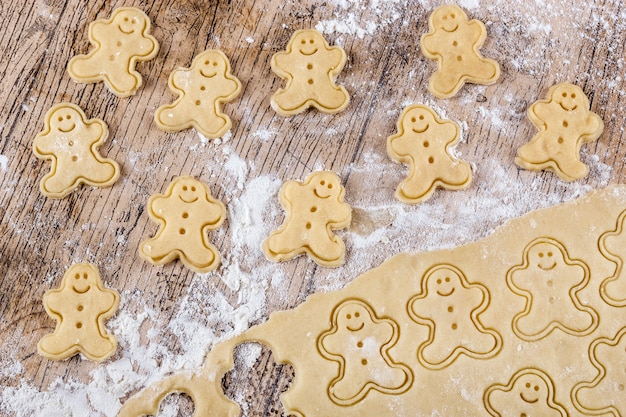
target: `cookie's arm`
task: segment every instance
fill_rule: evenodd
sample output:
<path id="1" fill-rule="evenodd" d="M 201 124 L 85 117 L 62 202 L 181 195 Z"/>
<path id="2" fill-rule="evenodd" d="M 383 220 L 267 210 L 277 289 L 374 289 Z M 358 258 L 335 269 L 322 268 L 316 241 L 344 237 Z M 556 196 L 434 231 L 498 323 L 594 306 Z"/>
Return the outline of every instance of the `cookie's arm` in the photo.
<path id="1" fill-rule="evenodd" d="M 226 213 L 226 209 L 222 202 L 218 200 L 212 198 L 206 200 L 207 202 L 206 208 L 207 216 L 211 216 L 207 219 L 209 223 L 207 226 L 211 226 L 213 228 L 217 227 L 224 221 Z"/>
<path id="2" fill-rule="evenodd" d="M 43 303 L 47 313 L 55 318 L 61 318 L 60 311 L 65 303 L 61 296 L 61 290 L 56 289 L 54 290 L 50 290 L 45 293 L 43 297 Z"/>
<path id="3" fill-rule="evenodd" d="M 142 57 L 149 56 L 155 54 L 155 49 L 159 48 L 158 47 L 158 43 L 154 37 L 150 35 L 145 35 L 137 40 L 138 47 L 136 51 L 142 51 L 136 53 L 137 56 Z"/>
<path id="4" fill-rule="evenodd" d="M 588 137 L 586 141 L 591 141 L 597 139 L 603 131 L 604 124 L 601 118 L 596 114 L 590 111 L 586 117 L 588 127 L 584 132 Z"/>
<path id="5" fill-rule="evenodd" d="M 107 23 L 104 21 L 98 20 L 92 22 L 89 26 L 89 41 L 99 47 L 102 43 L 106 42 L 109 35 L 108 26 L 114 23 Z"/>
<path id="6" fill-rule="evenodd" d="M 33 142 L 33 151 L 37 156 L 52 155 L 54 154 L 54 145 L 53 147 L 55 141 L 50 138 L 48 134 L 38 134 L 35 138 Z"/>
<path id="7" fill-rule="evenodd" d="M 98 119 L 92 119 L 86 122 L 86 126 L 87 130 L 93 139 L 97 138 L 97 140 L 93 143 L 92 147 L 97 147 L 105 141 L 108 134 L 108 130 L 104 122 Z"/>
<path id="8" fill-rule="evenodd" d="M 165 215 L 166 217 L 168 212 L 167 208 L 168 204 L 167 205 L 168 198 L 162 195 L 154 195 L 149 199 L 148 204 L 149 209 L 148 212 L 149 216 L 154 219 L 165 220 Z"/>
<path id="9" fill-rule="evenodd" d="M 273 72 L 277 75 L 282 78 L 293 78 L 292 74 L 288 72 L 289 66 L 289 54 L 286 52 L 278 52 L 272 57 L 271 62 L 271 67 Z"/>
<path id="10" fill-rule="evenodd" d="M 389 142 L 389 154 L 393 153 L 398 157 L 410 156 L 410 155 L 414 148 L 412 145 L 414 139 L 405 132 L 404 133 L 390 137 Z"/>
<path id="11" fill-rule="evenodd" d="M 473 44 L 475 49 L 479 49 L 483 44 L 486 38 L 487 33 L 485 25 L 481 22 L 475 19 L 469 21 L 467 26 L 465 30 L 467 33 L 467 37 L 471 42 Z"/>
<path id="12" fill-rule="evenodd" d="M 421 36 L 420 44 L 420 48 L 422 52 L 427 58 L 431 59 L 435 59 L 439 55 L 440 55 L 437 51 L 437 41 L 435 38 L 435 32 L 429 32 Z"/>
<path id="13" fill-rule="evenodd" d="M 343 68 L 345 64 L 345 54 L 344 50 L 337 46 L 333 46 L 328 50 L 328 54 L 329 62 L 332 66 L 332 73 L 335 74 L 339 73 Z"/>
<path id="14" fill-rule="evenodd" d="M 181 68 L 176 68 L 178 69 L 173 70 L 169 77 L 169 81 L 170 87 L 177 91 L 176 92 L 180 94 L 184 94 L 184 90 L 183 86 L 188 85 L 191 73 L 190 70 L 185 69 Z"/>
<path id="15" fill-rule="evenodd" d="M 240 93 L 241 85 L 238 79 L 229 73 L 225 75 L 224 83 L 220 83 L 220 98 L 226 101 L 233 99 Z"/>
<path id="16" fill-rule="evenodd" d="M 546 120 L 550 119 L 554 114 L 549 103 L 542 100 L 536 102 L 532 105 L 530 107 L 528 111 L 528 116 L 531 121 L 539 128 L 547 128 L 547 124 Z"/>

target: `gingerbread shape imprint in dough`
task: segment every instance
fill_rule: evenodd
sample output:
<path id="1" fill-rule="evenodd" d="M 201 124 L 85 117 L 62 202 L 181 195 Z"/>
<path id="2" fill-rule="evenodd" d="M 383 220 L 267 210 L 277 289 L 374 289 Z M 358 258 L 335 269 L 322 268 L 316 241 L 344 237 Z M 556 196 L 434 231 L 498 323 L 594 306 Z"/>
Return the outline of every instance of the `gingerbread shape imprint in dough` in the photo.
<path id="1" fill-rule="evenodd" d="M 590 360 L 599 373 L 591 382 L 582 382 L 576 385 L 572 391 L 572 397 L 574 404 L 579 411 L 588 415 L 603 415 L 626 416 L 626 396 L 624 392 L 626 385 L 626 327 L 623 327 L 612 339 L 604 337 L 594 340 L 589 347 Z"/>
<path id="2" fill-rule="evenodd" d="M 100 362 L 105 360 L 115 352 L 117 345 L 117 339 L 105 330 L 104 321 L 115 314 L 119 305 L 120 297 L 118 292 L 104 287 L 97 268 L 91 264 L 78 263 L 70 267 L 64 275 L 60 288 L 46 291 L 43 300 L 45 309 L 49 316 L 58 321 L 54 333 L 45 336 L 39 341 L 37 348 L 40 355 L 52 360 L 64 360 L 78 353 L 93 361 Z"/>
<path id="3" fill-rule="evenodd" d="M 331 382 L 328 388 L 328 394 L 332 401 L 343 406 L 353 405 L 366 397 L 371 390 L 396 395 L 404 393 L 411 385 L 413 381 L 412 371 L 407 365 L 395 362 L 388 351 L 397 343 L 399 336 L 399 325 L 390 318 L 379 318 L 368 304 L 362 300 L 354 299 L 347 299 L 334 309 L 331 320 L 332 327 L 320 335 L 317 342 L 319 353 L 329 360 L 339 363 L 338 375 Z"/>
<path id="4" fill-rule="evenodd" d="M 581 88 L 569 83 L 561 83 L 550 87 L 547 99 L 539 100 L 530 106 L 527 114 L 532 123 L 538 128 L 539 132 L 527 143 L 518 148 L 515 163 L 522 168 L 535 171 L 546 170 L 552 171 L 562 180 L 568 182 L 577 180 L 586 176 L 589 171 L 589 167 L 580 160 L 580 149 L 583 143 L 595 142 L 602 133 L 604 128 L 603 122 L 598 115 L 590 111 L 590 104 L 588 99 Z"/>
<path id="5" fill-rule="evenodd" d="M 321 34 L 313 29 L 294 31 L 285 51 L 278 52 L 271 58 L 271 66 L 273 73 L 286 80 L 286 86 L 278 90 L 271 98 L 271 106 L 275 111 L 284 116 L 291 116 L 302 112 L 313 106 L 324 113 L 336 113 L 342 111 L 348 106 L 350 99 L 349 95 L 345 88 L 335 84 L 335 79 L 344 67 L 347 58 L 344 50 L 338 46 L 330 46 Z"/>
<path id="6" fill-rule="evenodd" d="M 448 120 L 441 120 L 431 107 L 419 104 L 409 106 L 404 109 L 397 122 L 397 133 L 387 138 L 387 151 L 391 159 L 409 165 L 409 176 L 398 185 L 395 194 L 400 201 L 409 204 L 418 204 L 428 199 L 438 187 L 450 190 L 459 190 L 467 188 L 471 184 L 472 172 L 469 164 L 454 157 L 450 152 L 450 148 L 457 144 L 460 138 L 460 128 L 455 122 Z"/>
<path id="7" fill-rule="evenodd" d="M 187 268 L 199 273 L 209 272 L 217 268 L 220 262 L 220 255 L 215 246 L 210 243 L 207 236 L 207 231 L 216 229 L 221 225 L 226 216 L 226 209 L 223 203 L 212 196 L 210 189 L 207 185 L 190 176 L 181 176 L 174 179 L 169 186 L 165 194 L 155 194 L 148 200 L 148 213 L 151 219 L 158 223 L 160 227 L 155 236 L 140 244 L 139 253 L 142 258 L 155 265 L 162 265 L 179 258 Z"/>
<path id="8" fill-rule="evenodd" d="M 429 32 L 421 36 L 420 47 L 425 57 L 438 62 L 438 69 L 429 79 L 429 89 L 432 94 L 441 99 L 449 98 L 455 95 L 465 83 L 470 83 L 487 85 L 495 83 L 500 76 L 500 67 L 496 61 L 484 58 L 479 51 L 488 35 L 485 26 L 482 22 L 474 19 L 470 21 L 462 9 L 454 5 L 444 5 L 435 9 L 429 17 Z"/>
<path id="9" fill-rule="evenodd" d="M 624 260 L 626 257 L 626 233 L 624 233 L 624 227 L 626 220 L 626 209 L 619 216 L 614 230 L 608 231 L 601 235 L 598 244 L 600 251 L 605 258 L 615 263 L 615 272 L 601 283 L 600 292 L 603 299 L 609 304 L 616 307 L 626 307 L 626 277 L 624 267 Z"/>
<path id="10" fill-rule="evenodd" d="M 170 132 L 174 132 L 190 128 L 194 128 L 204 136 L 213 139 L 222 137 L 231 127 L 232 123 L 230 118 L 221 111 L 221 103 L 232 101 L 241 92 L 241 83 L 231 72 L 230 62 L 225 54 L 218 50 L 206 50 L 195 57 L 190 68 L 178 68 L 171 73 L 168 84 L 170 89 L 180 96 L 171 104 L 164 105 L 158 108 L 154 117 L 155 122 L 160 129 Z"/>
<path id="11" fill-rule="evenodd" d="M 88 54 L 75 56 L 68 64 L 68 73 L 73 80 L 83 83 L 93 83 L 103 81 L 109 90 L 119 97 L 127 97 L 133 95 L 141 86 L 143 81 L 140 73 L 135 70 L 136 63 L 153 59 L 159 52 L 159 42 L 150 34 L 151 28 L 151 22 L 149 18 L 142 10 L 132 7 L 122 7 L 114 10 L 110 18 L 97 20 L 89 25 L 89 41 L 94 47 Z"/>
<path id="12" fill-rule="evenodd" d="M 540 237 L 529 243 L 523 251 L 523 263 L 510 269 L 506 276 L 507 284 L 512 292 L 526 299 L 524 310 L 518 313 L 513 320 L 513 329 L 516 335 L 522 339 L 531 341 L 545 338 L 553 331 L 557 329 L 574 336 L 585 336 L 594 331 L 598 325 L 599 317 L 595 310 L 581 302 L 579 292 L 587 286 L 590 280 L 590 269 L 586 263 L 578 259 L 572 259 L 562 243 L 552 238 Z"/>
<path id="13" fill-rule="evenodd" d="M 200 369 L 177 372 L 151 385 L 125 402 L 118 417 L 155 416 L 163 399 L 173 392 L 186 392 L 194 400 L 195 416 L 218 417 L 241 415 L 238 404 L 223 393 L 223 376 L 234 367 L 235 346 L 256 341 L 268 347 L 277 363 L 290 363 L 296 375 L 288 390 L 280 396 L 286 416 L 387 417 L 426 415 L 457 416 L 557 416 L 625 415 L 623 397 L 625 362 L 624 312 L 604 302 L 598 290 L 600 284 L 615 268 L 597 249 L 601 234 L 615 227 L 616 220 L 626 208 L 626 184 L 610 187 L 558 206 L 536 211 L 508 222 L 486 238 L 459 247 L 419 253 L 400 253 L 334 291 L 313 294 L 293 310 L 272 313 L 268 320 L 214 346 Z M 535 316 L 537 325 L 519 320 L 519 328 L 529 334 L 557 320 L 565 330 L 557 329 L 544 338 L 528 337 L 513 328 L 514 318 L 524 309 L 527 299 L 512 291 L 506 277 L 510 274 L 520 293 L 538 293 L 554 306 Z M 432 335 L 427 319 L 435 323 L 439 332 L 431 343 L 444 351 L 424 349 L 420 358 L 416 353 Z M 460 354 L 446 366 L 432 367 L 460 346 L 468 349 L 467 354 Z M 585 330 L 593 314 L 577 308 L 577 302 L 597 313 L 594 331 Z M 581 254 L 590 272 L 584 289 L 584 268 L 573 254 Z M 489 352 L 498 336 L 503 340 L 499 348 Z M 413 382 L 404 387 L 404 376 L 410 374 Z M 524 289 L 534 284 L 539 290 Z M 460 296 L 452 302 L 446 296 Z M 427 297 L 416 298 L 427 290 Z M 572 256 L 564 255 L 565 246 Z M 521 257 L 529 261 L 524 267 Z"/>
<path id="14" fill-rule="evenodd" d="M 71 103 L 59 103 L 50 108 L 45 116 L 45 129 L 36 135 L 33 144 L 33 152 L 40 159 L 51 160 L 51 171 L 40 181 L 40 190 L 42 194 L 52 198 L 63 198 L 82 184 L 99 187 L 107 187 L 116 182 L 120 175 L 119 165 L 114 160 L 102 157 L 98 149 L 108 137 L 108 128 L 105 122 L 99 119 L 88 119 L 80 107 Z"/>
<path id="15" fill-rule="evenodd" d="M 469 282 L 461 270 L 452 265 L 442 264 L 434 266 L 425 273 L 421 283 L 422 291 L 410 299 L 407 306 L 409 316 L 418 323 L 429 326 L 429 338 L 419 346 L 417 356 L 421 365 L 430 369 L 441 369 L 451 365 L 461 354 L 476 359 L 486 359 L 497 355 L 502 346 L 502 336 L 494 330 L 486 328 L 479 317 L 489 306 L 491 297 L 487 288 L 480 284 Z"/>
<path id="16" fill-rule="evenodd" d="M 351 224 L 351 208 L 343 200 L 345 191 L 338 176 L 334 173 L 329 171 L 317 171 L 309 175 L 303 183 L 291 180 L 284 183 L 280 191 L 280 202 L 286 212 L 286 218 L 278 230 L 274 231 L 262 242 L 262 249 L 268 260 L 276 262 L 289 260 L 302 254 L 306 254 L 318 264 L 327 267 L 336 267 L 344 264 L 345 252 L 345 245 L 342 239 L 333 233 L 333 230 L 345 228 Z"/>
<path id="17" fill-rule="evenodd" d="M 566 417 L 570 415 L 561 403 L 556 402 L 554 382 L 546 373 L 539 369 L 528 368 L 520 370 L 513 375 L 507 385 L 495 384 L 491 386 L 486 390 L 484 395 L 486 408 L 490 415 L 497 417 L 514 416 Z"/>

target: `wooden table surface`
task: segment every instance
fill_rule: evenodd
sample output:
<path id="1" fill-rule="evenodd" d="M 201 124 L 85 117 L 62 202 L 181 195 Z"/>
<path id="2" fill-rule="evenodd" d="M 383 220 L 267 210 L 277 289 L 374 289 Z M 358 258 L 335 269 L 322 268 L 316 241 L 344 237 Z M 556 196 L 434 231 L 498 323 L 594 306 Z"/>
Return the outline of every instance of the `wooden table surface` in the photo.
<path id="1" fill-rule="evenodd" d="M 0 4 L 0 364 L 1 413 L 32 416 L 27 405 L 7 406 L 7 397 L 28 388 L 40 393 L 60 391 L 59 384 L 89 384 L 95 371 L 139 354 L 139 346 L 158 343 L 170 357 L 187 352 L 191 343 L 170 331 L 175 320 L 189 320 L 220 338 L 240 330 L 226 313 L 243 305 L 257 308 L 246 313 L 245 327 L 265 320 L 271 312 L 295 307 L 311 293 L 339 288 L 396 253 L 452 246 L 479 239 L 507 218 L 573 198 L 583 192 L 626 180 L 624 134 L 626 14 L 624 1 L 614 0 L 583 2 L 568 0 L 509 1 L 461 0 L 470 17 L 486 22 L 489 34 L 482 53 L 501 62 L 502 78 L 490 87 L 467 85 L 451 100 L 436 100 L 427 90 L 428 79 L 436 66 L 419 52 L 419 37 L 427 31 L 427 16 L 440 2 L 403 0 L 251 1 L 156 0 L 152 1 L 4 0 Z M 99 365 L 77 357 L 52 363 L 36 354 L 37 340 L 53 331 L 55 323 L 45 312 L 41 300 L 45 291 L 58 286 L 65 271 L 77 261 L 96 264 L 106 285 L 118 289 L 123 299 L 114 328 L 121 328 L 120 319 L 148 314 L 138 330 L 142 340 L 135 346 L 122 336 L 117 354 Z M 304 257 L 277 265 L 265 260 L 253 231 L 272 231 L 284 218 L 276 195 L 281 182 L 290 179 L 302 179 L 317 169 L 334 170 L 341 178 L 355 215 L 350 229 L 339 233 L 347 244 L 347 265 L 336 269 L 321 268 Z M 164 192 L 173 177 L 190 174 L 208 183 L 214 194 L 229 208 L 229 220 L 210 236 L 226 261 L 213 273 L 198 276 L 177 261 L 158 268 L 138 258 L 138 244 L 154 234 L 158 228 L 148 217 L 145 204 L 152 193 Z M 474 180 L 468 191 L 440 192 L 419 206 L 405 206 L 394 199 L 393 191 L 408 169 L 388 159 L 385 139 L 393 133 L 401 109 L 410 103 L 426 103 L 463 126 L 463 139 L 454 152 L 473 164 Z M 43 115 L 53 104 L 68 100 L 108 124 L 110 135 L 100 152 L 119 162 L 123 172 L 119 182 L 106 189 L 83 187 L 59 201 L 39 193 L 39 182 L 51 166 L 32 155 L 33 137 L 43 129 Z M 535 173 L 518 169 L 513 162 L 517 148 L 529 140 L 536 130 L 526 116 L 527 105 L 544 96 L 551 85 L 566 81 L 579 85 L 589 97 L 592 110 L 602 117 L 606 128 L 597 142 L 582 146 L 582 160 L 590 165 L 590 176 L 568 185 L 549 172 Z M 325 31 L 328 42 L 343 46 L 349 59 L 338 80 L 351 93 L 350 107 L 335 116 L 311 111 L 287 119 L 270 108 L 270 97 L 284 82 L 270 71 L 271 56 L 284 48 L 295 29 L 317 27 Z M 78 84 L 71 80 L 65 68 L 71 56 L 88 51 L 87 27 L 94 19 L 107 18 L 116 7 L 133 5 L 148 13 L 161 48 L 155 60 L 137 65 L 145 84 L 132 98 L 119 99 L 100 84 Z M 172 134 L 158 130 L 152 119 L 156 108 L 175 99 L 166 83 L 172 68 L 189 65 L 195 55 L 209 48 L 221 49 L 230 59 L 233 72 L 243 83 L 240 96 L 222 108 L 233 120 L 232 131 L 219 141 L 203 141 L 193 129 Z M 276 365 L 265 348 L 248 369 L 238 369 L 224 380 L 229 395 L 244 401 L 247 415 L 280 414 L 279 396 L 293 376 L 288 366 Z M 260 208 L 251 204 L 254 194 L 264 201 L 263 223 L 235 224 Z M 179 404 L 181 416 L 190 408 L 189 399 L 173 398 L 170 404 Z M 139 381 L 130 392 L 120 393 L 120 402 L 144 385 Z M 220 299 L 232 310 L 213 304 Z M 250 302 L 260 292 L 261 303 Z M 206 340 L 205 352 L 214 341 Z"/>

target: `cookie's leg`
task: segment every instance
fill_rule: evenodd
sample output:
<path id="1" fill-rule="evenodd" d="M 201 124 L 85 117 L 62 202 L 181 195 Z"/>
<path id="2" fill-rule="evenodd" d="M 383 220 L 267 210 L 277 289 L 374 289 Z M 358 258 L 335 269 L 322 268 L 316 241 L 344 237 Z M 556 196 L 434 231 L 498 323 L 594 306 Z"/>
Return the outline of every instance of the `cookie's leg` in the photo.
<path id="1" fill-rule="evenodd" d="M 101 59 L 95 54 L 90 54 L 88 55 L 79 55 L 71 59 L 68 65 L 68 70 L 72 78 L 73 78 L 80 82 L 94 82 L 102 79 L 102 68 Z"/>
<path id="2" fill-rule="evenodd" d="M 140 245 L 140 251 L 143 256 L 150 259 L 153 263 L 158 264 L 167 263 L 174 250 L 169 239 L 162 234 L 160 234 L 144 242 Z M 174 239 L 175 243 L 178 240 Z"/>
<path id="3" fill-rule="evenodd" d="M 339 110 L 343 108 L 347 101 L 349 101 L 349 97 L 345 89 L 333 85 L 329 82 L 317 85 L 318 93 L 315 101 L 327 111 Z"/>
<path id="4" fill-rule="evenodd" d="M 264 246 L 269 250 L 267 255 L 271 255 L 274 258 L 279 258 L 276 260 L 281 260 L 285 259 L 279 255 L 283 255 L 288 254 L 304 246 L 304 242 L 300 241 L 293 241 L 292 236 L 300 236 L 300 233 L 294 233 L 294 231 L 299 232 L 292 227 L 289 227 L 271 234 L 264 243 Z"/>
<path id="5" fill-rule="evenodd" d="M 176 131 L 185 129 L 191 127 L 192 120 L 190 117 L 188 112 L 181 111 L 179 107 L 179 101 L 173 104 L 161 106 L 155 113 L 155 119 L 165 130 L 172 131 Z"/>
<path id="6" fill-rule="evenodd" d="M 433 73 L 429 81 L 430 87 L 439 97 L 445 98 L 453 96 L 462 86 L 461 76 L 455 70 L 450 70 L 444 71 L 440 69 Z"/>
<path id="7" fill-rule="evenodd" d="M 116 176 L 117 169 L 115 165 L 106 159 L 102 161 L 94 159 L 90 169 L 85 173 L 85 179 L 89 182 L 93 183 L 96 185 L 109 182 Z"/>
<path id="8" fill-rule="evenodd" d="M 206 246 L 202 243 L 198 243 L 192 247 L 182 250 L 180 256 L 181 259 L 184 263 L 192 265 L 195 269 L 208 271 L 212 270 L 215 263 L 220 259 L 216 249 L 213 245 Z"/>
<path id="9" fill-rule="evenodd" d="M 308 88 L 299 88 L 293 85 L 288 88 L 277 91 L 272 97 L 272 102 L 280 108 L 281 110 L 289 112 L 296 112 L 303 111 L 309 107 L 308 101 L 312 99 L 307 93 Z"/>
<path id="10" fill-rule="evenodd" d="M 139 75 L 135 73 L 130 73 L 127 68 L 116 68 L 114 67 L 107 71 L 105 68 L 104 72 L 103 79 L 109 88 L 118 94 L 125 96 L 131 94 L 141 85 L 142 81 Z"/>

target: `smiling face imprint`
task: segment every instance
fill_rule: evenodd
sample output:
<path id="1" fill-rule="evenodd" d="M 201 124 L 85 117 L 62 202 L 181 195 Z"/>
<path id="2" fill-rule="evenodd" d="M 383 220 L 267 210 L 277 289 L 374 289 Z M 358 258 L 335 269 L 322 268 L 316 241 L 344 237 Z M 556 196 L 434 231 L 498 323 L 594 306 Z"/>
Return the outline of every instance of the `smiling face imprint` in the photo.
<path id="1" fill-rule="evenodd" d="M 532 374 L 526 374 L 519 377 L 515 383 L 513 391 L 518 393 L 520 398 L 527 404 L 534 404 L 543 398 L 547 400 L 548 396 L 548 388 L 545 382 L 539 376 Z"/>
<path id="2" fill-rule="evenodd" d="M 365 322 L 370 319 L 368 311 L 360 304 L 356 302 L 346 302 L 340 309 L 337 314 L 337 324 L 340 330 L 345 329 L 351 332 L 357 332 L 361 330 L 365 327 Z"/>
<path id="3" fill-rule="evenodd" d="M 185 203 L 190 204 L 195 202 L 202 197 L 203 189 L 202 185 L 195 181 L 190 179 L 185 179 L 176 183 L 173 190 L 172 195 L 178 197 L 178 199 Z"/>
<path id="4" fill-rule="evenodd" d="M 207 52 L 200 55 L 196 58 L 197 65 L 197 69 L 201 76 L 207 78 L 211 78 L 215 77 L 219 73 L 225 73 L 225 62 L 223 57 L 216 53 L 212 52 Z"/>
<path id="5" fill-rule="evenodd" d="M 528 259 L 531 266 L 536 266 L 543 271 L 550 271 L 556 268 L 559 263 L 563 261 L 563 255 L 558 247 L 557 247 L 552 244 L 544 242 L 538 242 L 529 249 L 528 255 Z"/>
<path id="6" fill-rule="evenodd" d="M 313 192 L 316 196 L 320 198 L 325 199 L 338 195 L 338 191 L 340 186 L 332 176 L 321 173 L 312 181 L 313 188 Z"/>
<path id="7" fill-rule="evenodd" d="M 462 19 L 462 11 L 458 7 L 452 6 L 445 7 L 441 7 L 436 10 L 433 18 L 433 22 L 436 29 L 441 29 L 447 32 L 453 32 L 457 30 Z"/>
<path id="8" fill-rule="evenodd" d="M 460 279 L 456 272 L 446 268 L 442 268 L 433 272 L 427 279 L 427 288 L 429 292 L 433 292 L 442 297 L 448 297 L 454 294 L 457 288 L 460 284 Z"/>
<path id="9" fill-rule="evenodd" d="M 68 133 L 72 131 L 76 128 L 76 123 L 81 120 L 81 116 L 73 109 L 66 107 L 64 107 L 59 109 L 52 114 L 50 118 L 50 126 L 52 131 L 56 131 L 64 133 Z"/>
<path id="10" fill-rule="evenodd" d="M 72 290 L 79 294 L 84 294 L 88 292 L 91 288 L 92 280 L 87 272 L 83 271 L 82 273 L 78 272 L 73 275 L 73 279 L 71 285 Z"/>
<path id="11" fill-rule="evenodd" d="M 428 130 L 433 119 L 432 115 L 424 109 L 419 107 L 411 110 L 404 116 L 403 126 L 406 131 L 411 131 L 418 134 L 424 133 Z"/>
<path id="12" fill-rule="evenodd" d="M 579 108 L 584 108 L 584 92 L 578 87 L 574 85 L 562 85 L 554 91 L 552 96 L 554 101 L 565 111 L 573 111 Z"/>
<path id="13" fill-rule="evenodd" d="M 308 32 L 298 34 L 293 41 L 295 48 L 300 54 L 307 56 L 311 56 L 317 53 L 323 44 L 318 35 L 311 31 L 306 31 Z"/>
<path id="14" fill-rule="evenodd" d="M 117 25 L 118 29 L 124 34 L 128 35 L 132 34 L 136 32 L 141 33 L 145 27 L 145 19 L 141 16 L 135 14 L 129 11 L 122 11 L 116 16 L 114 20 Z"/>

